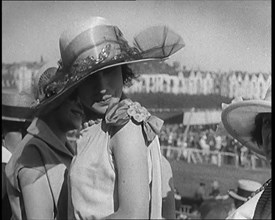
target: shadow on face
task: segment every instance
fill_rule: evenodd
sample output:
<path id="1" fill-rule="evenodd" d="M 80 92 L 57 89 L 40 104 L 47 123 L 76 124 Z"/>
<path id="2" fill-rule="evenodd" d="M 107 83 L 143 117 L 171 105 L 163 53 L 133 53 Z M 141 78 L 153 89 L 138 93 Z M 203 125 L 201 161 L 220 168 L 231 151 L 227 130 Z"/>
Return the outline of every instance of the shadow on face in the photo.
<path id="1" fill-rule="evenodd" d="M 98 114 L 105 114 L 111 101 L 111 100 L 115 99 L 119 101 L 122 95 L 123 82 L 122 71 L 120 65 L 115 67 L 109 68 L 95 73 L 86 79 L 78 88 L 80 99 L 83 105 L 92 111 Z"/>

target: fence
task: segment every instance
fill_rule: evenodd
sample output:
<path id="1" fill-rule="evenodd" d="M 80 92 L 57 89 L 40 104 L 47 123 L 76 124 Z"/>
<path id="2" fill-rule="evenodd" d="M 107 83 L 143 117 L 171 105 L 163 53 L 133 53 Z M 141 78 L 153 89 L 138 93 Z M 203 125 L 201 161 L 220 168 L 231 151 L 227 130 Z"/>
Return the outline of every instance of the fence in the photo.
<path id="1" fill-rule="evenodd" d="M 161 150 L 163 155 L 168 159 L 183 160 L 187 161 L 188 163 L 201 164 L 214 164 L 218 166 L 229 165 L 237 167 L 243 167 L 253 169 L 260 169 L 265 168 L 268 166 L 265 160 L 253 155 L 249 157 L 244 158 L 240 158 L 238 154 L 228 152 L 214 151 L 208 151 L 197 149 L 189 148 L 185 148 L 166 146 L 161 146 Z"/>
<path id="2" fill-rule="evenodd" d="M 168 146 L 161 146 L 162 153 L 167 159 L 184 160 L 190 163 L 199 164 L 197 163 L 204 164 L 213 164 L 218 166 L 227 165 L 238 167 L 243 167 L 253 169 L 261 169 L 269 167 L 265 160 L 254 155 L 252 155 L 248 158 L 240 158 L 237 154 L 228 152 L 214 151 L 207 151 L 198 149 L 190 148 L 184 148 Z M 76 139 L 73 137 L 68 137 L 69 142 L 71 143 L 74 148 L 76 148 L 76 142 L 75 144 Z"/>

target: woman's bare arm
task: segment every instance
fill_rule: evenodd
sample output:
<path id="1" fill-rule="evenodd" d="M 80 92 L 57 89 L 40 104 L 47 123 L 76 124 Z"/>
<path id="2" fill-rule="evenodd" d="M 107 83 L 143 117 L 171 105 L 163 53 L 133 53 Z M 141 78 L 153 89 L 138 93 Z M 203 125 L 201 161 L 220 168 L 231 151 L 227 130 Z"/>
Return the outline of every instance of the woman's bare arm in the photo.
<path id="1" fill-rule="evenodd" d="M 54 211 L 53 198 L 52 198 L 48 182 L 45 174 L 41 175 L 41 171 L 36 170 L 31 168 L 23 168 L 19 173 L 19 179 L 25 208 L 27 219 L 38 219 L 36 220 L 43 219 L 54 219 Z M 26 180 L 27 176 L 37 176 L 40 175 L 38 179 L 34 180 L 30 178 Z"/>
<path id="2" fill-rule="evenodd" d="M 141 126 L 137 126 L 131 121 L 130 121 L 114 135 L 111 140 L 111 146 L 113 150 L 117 169 L 118 173 L 118 192 L 119 206 L 118 211 L 107 217 L 108 218 L 112 219 L 116 218 L 121 219 L 125 218 L 130 219 L 130 218 L 147 219 L 149 218 L 149 181 L 148 172 L 147 149 L 144 138 L 142 133 Z"/>

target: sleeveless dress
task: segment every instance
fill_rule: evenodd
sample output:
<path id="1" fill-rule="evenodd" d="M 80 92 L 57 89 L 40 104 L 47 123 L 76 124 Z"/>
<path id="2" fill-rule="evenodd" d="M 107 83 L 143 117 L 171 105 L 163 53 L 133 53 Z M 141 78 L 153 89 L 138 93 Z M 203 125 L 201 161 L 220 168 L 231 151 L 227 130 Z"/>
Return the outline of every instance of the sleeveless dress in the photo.
<path id="1" fill-rule="evenodd" d="M 149 215 L 151 219 L 157 219 L 161 218 L 162 205 L 161 178 L 161 156 L 160 147 L 157 135 L 163 123 L 163 121 L 156 117 L 151 115 L 148 111 L 137 102 L 133 102 L 129 99 L 125 99 L 116 104 L 108 110 L 104 120 L 84 130 L 82 135 L 77 144 L 77 154 L 72 161 L 69 173 L 69 189 L 71 201 L 69 203 L 68 213 L 69 219 L 94 219 L 103 218 L 117 211 L 118 207 L 118 197 L 117 172 L 112 151 L 109 146 L 112 129 L 116 126 L 126 125 L 132 119 L 143 131 L 145 140 L 148 144 L 148 150 L 147 154 L 148 160 L 148 169 L 150 192 L 149 198 L 150 202 Z"/>
<path id="2" fill-rule="evenodd" d="M 36 117 L 26 131 L 28 132 L 26 135 L 17 147 L 6 167 L 7 183 L 7 189 L 10 203 L 12 210 L 12 220 L 26 220 L 27 218 L 25 210 L 19 178 L 20 172 L 26 168 L 33 171 L 32 173 L 24 174 L 24 178 L 28 179 L 30 186 L 35 184 L 42 176 L 46 176 L 48 182 L 48 186 L 51 192 L 54 207 L 53 214 L 55 215 L 55 219 L 60 219 L 67 220 L 68 194 L 67 178 L 69 166 L 74 155 L 75 154 L 72 147 L 68 142 L 65 146 L 43 120 Z"/>

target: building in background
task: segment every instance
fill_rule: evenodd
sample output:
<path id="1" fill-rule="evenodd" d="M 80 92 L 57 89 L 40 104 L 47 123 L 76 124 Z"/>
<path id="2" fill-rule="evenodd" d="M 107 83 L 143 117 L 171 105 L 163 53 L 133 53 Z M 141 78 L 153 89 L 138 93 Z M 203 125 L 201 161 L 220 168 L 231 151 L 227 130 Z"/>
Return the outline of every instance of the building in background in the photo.
<path id="1" fill-rule="evenodd" d="M 251 73 L 239 71 L 235 71 L 223 72 L 219 71 L 215 72 L 211 71 L 204 71 L 199 69 L 195 70 L 189 70 L 185 68 L 176 70 L 167 64 L 161 65 L 160 69 L 156 69 L 156 65 L 149 63 L 145 63 L 143 68 L 139 69 L 138 72 L 141 72 L 140 77 L 135 81 L 131 87 L 125 89 L 125 93 L 163 93 L 172 94 L 205 95 L 216 94 L 225 97 L 234 98 L 240 96 L 246 99 L 259 99 L 263 97 L 271 81 L 271 73 Z M 28 88 L 32 82 L 35 75 L 44 63 L 43 58 L 41 58 L 40 62 L 26 62 L 11 64 L 2 64 L 2 89 L 17 89 L 19 92 Z"/>

